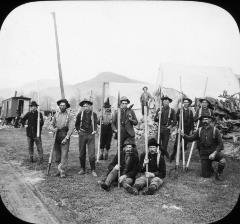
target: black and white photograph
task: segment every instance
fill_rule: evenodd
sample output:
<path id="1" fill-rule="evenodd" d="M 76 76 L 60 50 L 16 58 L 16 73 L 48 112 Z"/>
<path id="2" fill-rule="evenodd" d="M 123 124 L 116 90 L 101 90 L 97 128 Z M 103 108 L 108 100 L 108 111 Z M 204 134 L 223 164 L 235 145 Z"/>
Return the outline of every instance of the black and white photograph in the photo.
<path id="1" fill-rule="evenodd" d="M 228 10 L 212 3 L 189 1 L 113 1 L 43 1 L 29 2 L 15 7 L 7 16 L 1 25 L 0 35 L 0 193 L 2 204 L 11 215 L 20 221 L 39 224 L 82 224 L 86 223 L 121 224 L 191 223 L 202 224 L 224 220 L 234 209 L 239 199 L 240 185 L 240 38 L 238 23 Z"/>

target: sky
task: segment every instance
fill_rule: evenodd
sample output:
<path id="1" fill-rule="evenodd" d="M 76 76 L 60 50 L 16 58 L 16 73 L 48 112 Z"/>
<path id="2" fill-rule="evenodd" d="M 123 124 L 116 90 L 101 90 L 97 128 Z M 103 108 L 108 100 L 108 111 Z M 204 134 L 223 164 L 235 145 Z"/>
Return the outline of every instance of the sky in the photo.
<path id="1" fill-rule="evenodd" d="M 48 2 L 44 1 L 24 4 L 13 10 L 4 21 L 0 33 L 0 73 L 1 77 L 0 88 L 13 87 L 39 79 L 58 79 L 58 69 L 53 20 L 51 12 L 55 11 L 56 17 L 62 70 L 64 83 L 73 84 L 88 80 L 100 73 L 108 71 L 127 76 L 130 78 L 151 83 L 156 83 L 159 64 L 167 62 L 186 65 L 222 66 L 231 68 L 234 73 L 240 74 L 240 39 L 238 27 L 232 16 L 222 8 L 207 3 L 193 2 L 155 1 L 151 2 L 147 1 L 107 1 L 101 2 L 97 1 L 75 2 Z"/>

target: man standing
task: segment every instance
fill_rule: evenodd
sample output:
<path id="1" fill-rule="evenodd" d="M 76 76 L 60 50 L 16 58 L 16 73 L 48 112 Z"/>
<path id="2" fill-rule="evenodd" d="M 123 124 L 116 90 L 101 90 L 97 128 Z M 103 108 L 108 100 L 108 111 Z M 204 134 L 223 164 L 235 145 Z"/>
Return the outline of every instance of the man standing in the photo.
<path id="1" fill-rule="evenodd" d="M 208 99 L 206 98 L 202 98 L 200 99 L 199 100 L 199 101 L 201 104 L 199 108 L 197 109 L 195 114 L 194 121 L 197 121 L 200 116 L 205 116 L 205 115 L 214 117 L 213 116 L 214 114 L 213 113 L 212 106 Z M 199 127 L 202 126 L 201 122 Z"/>
<path id="2" fill-rule="evenodd" d="M 126 139 L 130 140 L 131 142 L 135 143 L 135 132 L 133 126 L 137 125 L 138 123 L 135 113 L 133 110 L 128 108 L 127 106 L 130 102 L 128 98 L 126 96 L 122 96 L 120 100 L 121 115 L 120 120 L 121 125 L 120 130 L 121 130 L 120 135 L 120 146 L 122 151 L 123 144 Z M 118 114 L 116 110 L 113 116 L 113 118 L 112 126 L 113 132 L 117 133 L 117 126 L 118 128 L 117 119 Z"/>
<path id="3" fill-rule="evenodd" d="M 201 162 L 201 171 L 202 169 L 201 176 L 204 177 L 210 177 L 213 171 L 212 165 L 212 161 L 217 161 L 218 163 L 218 167 L 217 169 L 215 178 L 218 180 L 223 180 L 222 175 L 224 167 L 225 167 L 226 161 L 222 152 L 221 151 L 223 148 L 223 144 L 220 132 L 219 131 L 216 127 L 214 127 L 209 123 L 212 121 L 212 117 L 207 115 L 204 115 L 199 118 L 202 123 L 203 126 L 198 129 L 197 130 L 194 134 L 189 136 L 181 132 L 181 134 L 183 138 L 189 141 L 193 141 L 197 140 L 198 146 Z"/>
<path id="4" fill-rule="evenodd" d="M 161 98 L 162 102 L 162 108 L 160 126 L 160 137 L 161 141 L 160 145 L 162 145 L 163 152 L 165 156 L 169 159 L 169 154 L 167 150 L 168 143 L 171 130 L 176 124 L 176 115 L 174 109 L 170 108 L 168 104 L 172 102 L 172 99 L 167 96 Z M 154 120 L 155 122 L 159 122 L 160 108 L 158 108 L 155 115 Z"/>
<path id="5" fill-rule="evenodd" d="M 163 157 L 160 150 L 158 153 L 157 149 L 158 145 L 156 139 L 153 138 L 148 140 L 148 147 L 149 151 L 148 156 L 148 161 L 146 158 L 145 152 L 143 152 L 140 156 L 140 169 L 139 171 L 141 172 L 140 177 L 137 178 L 132 188 L 129 192 L 135 195 L 138 195 L 140 190 L 144 189 L 142 193 L 145 195 L 152 195 L 161 187 L 163 183 L 163 179 L 165 178 L 166 174 L 166 166 L 164 158 L 164 155 Z M 147 186 L 147 180 L 149 184 L 148 188 L 143 188 Z M 148 172 L 146 172 L 146 167 L 148 164 Z"/>
<path id="6" fill-rule="evenodd" d="M 61 178 L 65 178 L 66 176 L 67 165 L 68 159 L 68 155 L 70 143 L 70 138 L 73 132 L 74 128 L 74 117 L 70 110 L 66 110 L 70 107 L 70 105 L 66 99 L 60 99 L 60 100 L 56 102 L 59 107 L 60 111 L 55 113 L 53 117 L 51 127 L 50 125 L 50 130 L 51 130 L 56 133 L 55 134 L 54 153 L 55 151 L 55 161 L 58 166 L 58 170 L 55 176 L 60 176 Z"/>
<path id="7" fill-rule="evenodd" d="M 33 158 L 34 150 L 34 142 L 35 142 L 37 149 L 39 158 L 38 160 L 38 164 L 41 164 L 43 161 L 43 150 L 42 146 L 41 135 L 42 127 L 44 123 L 42 114 L 40 112 L 40 130 L 39 137 L 37 137 L 37 127 L 38 117 L 38 113 L 37 109 L 38 105 L 35 101 L 32 101 L 30 105 L 31 109 L 31 111 L 26 114 L 22 119 L 21 122 L 24 127 L 26 120 L 28 124 L 27 125 L 26 132 L 28 144 L 29 156 L 30 162 L 34 162 Z"/>
<path id="8" fill-rule="evenodd" d="M 111 145 L 112 135 L 112 119 L 111 106 L 109 103 L 109 99 L 108 101 L 104 103 L 104 108 L 103 115 L 101 119 L 101 126 L 100 147 L 100 153 L 99 160 L 107 160 L 108 158 L 108 153 Z M 100 120 L 99 119 L 98 124 L 100 124 Z M 106 148 L 106 150 L 104 153 L 104 148 Z"/>
<path id="9" fill-rule="evenodd" d="M 90 163 L 91 168 L 91 172 L 94 177 L 98 177 L 95 171 L 95 136 L 97 128 L 97 117 L 96 113 L 92 111 L 92 107 L 90 107 L 94 104 L 90 101 L 86 99 L 85 99 L 78 104 L 84 109 L 78 113 L 76 120 L 75 127 L 79 134 L 79 154 L 80 164 L 81 170 L 80 168 L 79 174 L 81 175 L 85 174 L 86 170 L 86 146 L 88 146 L 89 163 Z"/>
<path id="10" fill-rule="evenodd" d="M 143 89 L 144 92 L 142 93 L 140 97 L 140 101 L 142 109 L 142 114 L 144 117 L 144 106 L 147 106 L 147 116 L 149 113 L 149 104 L 152 99 L 152 98 L 151 94 L 147 91 L 148 89 L 148 87 L 146 86 L 144 86 Z"/>
<path id="11" fill-rule="evenodd" d="M 194 124 L 193 113 L 191 109 L 189 108 L 190 104 L 191 106 L 192 100 L 188 98 L 183 98 L 183 115 L 184 133 L 187 135 L 191 134 L 194 129 Z M 172 162 L 175 158 L 176 152 L 177 152 L 178 134 L 175 140 L 175 145 L 174 143 L 173 151 L 170 157 L 170 162 Z M 177 110 L 176 116 L 178 123 L 179 124 L 181 113 L 180 114 L 180 109 Z M 184 141 L 184 149 L 187 150 L 187 141 Z"/>
<path id="12" fill-rule="evenodd" d="M 136 147 L 135 143 L 131 142 L 131 140 L 125 140 L 125 141 L 123 145 L 123 151 L 120 152 L 120 166 L 119 168 L 118 161 L 118 154 L 116 154 L 112 161 L 109 165 L 108 168 L 108 172 L 106 177 L 105 180 L 99 182 L 102 189 L 109 191 L 112 184 L 114 182 L 118 181 L 123 188 L 126 189 L 127 192 L 131 193 L 132 188 L 131 187 L 135 179 L 136 174 L 137 174 L 139 163 L 139 159 L 134 149 L 134 147 Z M 118 171 L 120 168 L 120 176 L 118 180 Z"/>

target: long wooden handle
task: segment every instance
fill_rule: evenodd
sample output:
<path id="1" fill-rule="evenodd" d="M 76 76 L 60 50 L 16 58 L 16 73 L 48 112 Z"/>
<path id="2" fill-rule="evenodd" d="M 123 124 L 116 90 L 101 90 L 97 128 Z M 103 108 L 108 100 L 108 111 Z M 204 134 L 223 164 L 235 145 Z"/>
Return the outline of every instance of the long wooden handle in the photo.
<path id="1" fill-rule="evenodd" d="M 120 125 L 121 114 L 121 110 L 118 106 L 117 112 L 118 111 L 117 121 L 118 127 L 118 132 L 117 130 L 118 137 L 117 141 L 118 151 L 118 164 L 119 168 L 118 173 L 118 179 L 120 176 L 120 136 L 121 138 L 120 133 L 120 129 L 121 131 L 120 127 L 121 123 Z M 119 181 L 118 183 L 118 187 L 120 187 Z"/>
<path id="2" fill-rule="evenodd" d="M 99 162 L 100 150 L 101 135 L 101 131 L 102 121 L 102 117 L 100 117 L 100 127 L 99 132 L 98 145 L 97 158 L 97 162 Z"/>
<path id="3" fill-rule="evenodd" d="M 49 175 L 50 170 L 53 156 L 55 144 L 57 134 L 57 130 L 54 134 L 53 143 L 50 153 L 49 158 L 47 170 L 47 175 Z"/>
<path id="4" fill-rule="evenodd" d="M 145 132 L 145 157 L 148 161 L 148 127 L 147 112 L 147 106 L 144 106 L 144 116 Z M 148 162 L 146 165 L 146 172 L 148 172 Z M 148 183 L 148 177 L 147 180 L 147 188 L 149 184 Z"/>

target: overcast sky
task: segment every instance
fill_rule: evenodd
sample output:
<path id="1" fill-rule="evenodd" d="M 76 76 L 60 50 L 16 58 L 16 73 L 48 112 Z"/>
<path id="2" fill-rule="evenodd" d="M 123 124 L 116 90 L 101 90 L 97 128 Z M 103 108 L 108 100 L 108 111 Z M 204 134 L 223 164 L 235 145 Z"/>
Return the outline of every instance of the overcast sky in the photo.
<path id="1" fill-rule="evenodd" d="M 205 3 L 193 2 L 172 2 L 162 1 L 146 2 L 142 1 L 124 2 L 117 1 L 93 2 L 76 2 L 40 2 L 28 3 L 17 8 L 10 13 L 3 24 L 0 34 L 0 71 L 1 77 L 0 88 L 10 87 L 39 79 L 58 79 L 58 71 L 53 21 L 51 11 L 56 12 L 61 59 L 64 83 L 78 83 L 89 79 L 101 72 L 109 71 L 128 76 L 130 78 L 155 83 L 159 64 L 166 62 L 189 65 L 227 66 L 231 68 L 234 73 L 240 74 L 240 41 L 238 27 L 232 16 L 222 8 Z"/>

